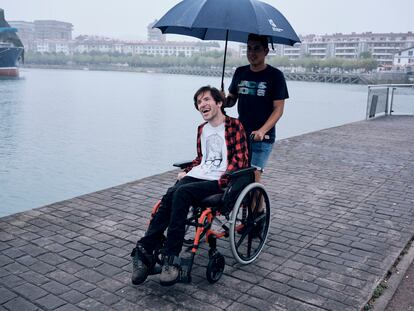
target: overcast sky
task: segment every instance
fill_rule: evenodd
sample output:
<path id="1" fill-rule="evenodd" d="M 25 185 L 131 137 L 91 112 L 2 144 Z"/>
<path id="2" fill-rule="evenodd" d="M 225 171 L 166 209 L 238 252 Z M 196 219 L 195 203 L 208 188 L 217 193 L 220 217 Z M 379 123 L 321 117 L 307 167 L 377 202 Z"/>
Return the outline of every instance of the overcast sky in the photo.
<path id="1" fill-rule="evenodd" d="M 50 19 L 68 22 L 74 24 L 74 36 L 81 34 L 94 34 L 116 38 L 146 40 L 146 26 L 155 19 L 160 17 L 170 8 L 181 1 L 179 0 L 73 0 L 0 0 L 0 8 L 5 9 L 6 19 L 10 21 L 17 20 L 32 21 L 38 19 Z M 391 1 L 381 0 L 263 0 L 276 7 L 289 21 L 298 34 L 323 34 L 361 32 L 401 32 L 414 31 L 414 22 L 413 18 L 414 6 L 414 0 L 395 0 Z"/>

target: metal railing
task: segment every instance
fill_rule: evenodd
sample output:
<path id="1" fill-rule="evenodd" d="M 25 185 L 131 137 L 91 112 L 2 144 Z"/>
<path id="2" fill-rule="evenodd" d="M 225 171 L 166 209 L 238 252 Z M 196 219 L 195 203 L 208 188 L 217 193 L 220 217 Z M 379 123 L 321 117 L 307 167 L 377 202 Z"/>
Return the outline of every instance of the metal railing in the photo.
<path id="1" fill-rule="evenodd" d="M 368 91 L 366 117 L 367 120 L 375 117 L 394 114 L 414 114 L 414 84 L 382 84 L 380 85 L 368 85 Z M 397 94 L 399 100 L 395 100 Z M 397 101 L 398 104 L 396 108 Z"/>

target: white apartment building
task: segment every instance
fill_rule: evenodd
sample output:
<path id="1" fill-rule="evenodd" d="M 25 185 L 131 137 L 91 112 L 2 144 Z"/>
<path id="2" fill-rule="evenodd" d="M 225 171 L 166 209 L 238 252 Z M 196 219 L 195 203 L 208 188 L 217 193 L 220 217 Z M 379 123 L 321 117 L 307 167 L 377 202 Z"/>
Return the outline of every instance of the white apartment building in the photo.
<path id="1" fill-rule="evenodd" d="M 394 63 L 393 63 L 396 68 L 401 69 L 404 67 L 414 67 L 414 46 L 409 48 L 401 50 L 394 55 Z"/>
<path id="2" fill-rule="evenodd" d="M 268 55 L 286 56 L 292 60 L 307 56 L 322 59 L 333 57 L 352 59 L 356 59 L 364 52 L 368 52 L 377 60 L 380 65 L 387 66 L 392 66 L 394 59 L 394 54 L 400 50 L 414 46 L 414 33 L 410 32 L 404 33 L 375 33 L 367 32 L 365 33 L 339 34 L 325 35 L 312 35 L 300 36 L 301 43 L 296 44 L 292 47 L 277 44 L 276 53 L 272 52 Z M 246 55 L 246 45 L 242 44 L 239 49 L 239 53 L 241 57 Z"/>
<path id="3" fill-rule="evenodd" d="M 323 59 L 331 57 L 354 59 L 358 58 L 361 53 L 365 52 L 369 52 L 373 58 L 377 60 L 380 65 L 387 66 L 392 66 L 394 55 L 398 50 L 414 46 L 414 33 L 410 32 L 404 33 L 379 33 L 365 32 L 367 33 L 338 34 L 318 36 L 313 35 L 309 35 L 302 38 L 303 52 L 307 55 Z"/>
<path id="4" fill-rule="evenodd" d="M 35 40 L 31 45 L 30 49 L 27 49 L 34 52 L 43 53 L 62 53 L 68 55 L 72 53 L 72 42 L 69 42 L 65 40 Z"/>
<path id="5" fill-rule="evenodd" d="M 27 50 L 43 53 L 49 52 L 66 53 L 88 53 L 92 52 L 111 53 L 116 52 L 126 54 L 165 56 L 179 55 L 190 57 L 197 54 L 220 49 L 219 44 L 214 42 L 177 42 L 165 41 L 165 36 L 157 29 L 151 28 L 156 21 L 147 26 L 148 41 L 124 41 L 94 36 L 80 36 L 72 41 L 72 33 L 73 25 L 69 23 L 49 20 L 38 20 L 33 22 L 16 21 L 9 23 L 19 30 L 19 35 Z M 394 63 L 394 55 L 399 52 L 414 47 L 414 33 L 410 31 L 405 33 L 374 33 L 370 32 L 345 34 L 339 33 L 333 34 L 300 36 L 301 42 L 293 47 L 275 44 L 269 53 L 269 57 L 276 56 L 285 56 L 292 60 L 307 56 L 322 59 L 333 57 L 352 59 L 356 59 L 364 52 L 369 52 L 379 65 L 390 69 Z M 239 57 L 246 56 L 246 45 L 242 44 L 239 48 Z"/>
<path id="6" fill-rule="evenodd" d="M 303 53 L 302 50 L 301 45 L 298 44 L 294 46 L 281 46 L 281 55 L 282 55 L 289 58 L 291 60 L 295 60 L 301 57 Z"/>
<path id="7" fill-rule="evenodd" d="M 82 53 L 98 52 L 105 53 L 111 53 L 119 51 L 120 47 L 119 46 L 119 41 L 107 38 L 100 37 L 94 36 L 79 36 L 72 42 L 73 48 L 73 52 Z"/>
<path id="8" fill-rule="evenodd" d="M 112 53 L 116 52 L 124 54 L 150 55 L 155 56 L 180 56 L 190 57 L 197 54 L 220 49 L 219 43 L 209 42 L 162 42 L 148 41 L 146 42 L 124 41 L 95 37 L 89 37 L 83 36 L 77 38 L 73 43 L 73 51 L 79 53 L 101 52 L 102 53 Z"/>
<path id="9" fill-rule="evenodd" d="M 146 42 L 141 44 L 142 49 L 139 54 L 151 55 L 156 56 L 180 56 L 190 57 L 195 54 L 199 54 L 220 49 L 220 45 L 218 43 L 210 42 Z"/>
<path id="10" fill-rule="evenodd" d="M 274 56 L 282 56 L 282 54 L 283 46 L 276 44 L 273 45 L 273 49 L 269 43 L 269 51 L 268 55 L 269 57 Z M 245 57 L 247 52 L 247 49 L 246 44 L 241 44 L 239 47 L 239 57 Z"/>

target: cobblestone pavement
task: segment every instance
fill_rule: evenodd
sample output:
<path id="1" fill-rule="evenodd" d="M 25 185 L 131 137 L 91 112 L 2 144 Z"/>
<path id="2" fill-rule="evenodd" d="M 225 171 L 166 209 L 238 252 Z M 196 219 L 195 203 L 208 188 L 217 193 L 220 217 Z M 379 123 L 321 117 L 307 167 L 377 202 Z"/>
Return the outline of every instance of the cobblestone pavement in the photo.
<path id="1" fill-rule="evenodd" d="M 264 178 L 264 183 L 271 199 L 272 211 L 271 231 L 267 245 L 257 261 L 247 266 L 242 266 L 233 260 L 227 239 L 218 241 L 220 250 L 226 257 L 225 273 L 217 284 L 210 285 L 205 278 L 206 255 L 205 246 L 196 256 L 192 284 L 179 284 L 168 288 L 160 287 L 156 275 L 136 288 L 130 284 L 130 251 L 138 237 L 142 236 L 146 227 L 152 205 L 174 181 L 176 170 L 0 219 L 0 310 L 100 310 L 238 310 L 360 310 L 371 296 L 375 288 L 414 233 L 414 117 L 395 117 L 359 122 L 283 140 L 277 143 Z"/>

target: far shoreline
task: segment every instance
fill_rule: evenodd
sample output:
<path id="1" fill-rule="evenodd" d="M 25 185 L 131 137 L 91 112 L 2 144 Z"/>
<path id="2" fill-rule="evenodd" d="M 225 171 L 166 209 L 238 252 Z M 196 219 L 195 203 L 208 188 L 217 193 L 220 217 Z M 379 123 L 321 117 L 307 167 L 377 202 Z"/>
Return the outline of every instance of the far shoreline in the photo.
<path id="1" fill-rule="evenodd" d="M 359 74 L 337 73 L 333 74 L 323 73 L 304 73 L 288 72 L 284 71 L 286 79 L 290 81 L 313 82 L 331 83 L 336 84 L 358 84 L 362 85 L 379 84 L 398 84 L 411 83 L 408 74 L 396 72 L 376 72 L 372 74 Z M 25 64 L 20 69 L 50 69 L 69 70 L 102 71 L 127 72 L 147 73 L 166 74 L 172 74 L 191 75 L 211 77 L 221 77 L 222 73 L 222 69 L 217 68 L 195 67 L 186 66 L 184 67 L 136 67 L 113 65 L 114 66 L 96 65 L 81 66 L 79 65 L 51 65 Z M 224 76 L 232 78 L 235 68 L 230 69 L 226 69 Z"/>

